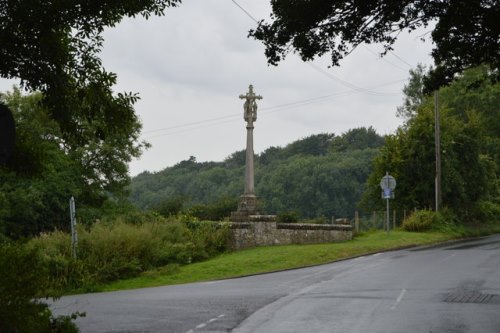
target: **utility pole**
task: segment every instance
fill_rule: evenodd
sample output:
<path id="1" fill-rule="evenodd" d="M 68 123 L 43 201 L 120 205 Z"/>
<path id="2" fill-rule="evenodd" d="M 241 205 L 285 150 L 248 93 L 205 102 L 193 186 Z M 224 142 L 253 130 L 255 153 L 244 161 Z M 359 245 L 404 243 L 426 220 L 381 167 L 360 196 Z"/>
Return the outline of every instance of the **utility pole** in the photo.
<path id="1" fill-rule="evenodd" d="M 442 202 L 441 189 L 441 160 L 440 137 L 440 128 L 439 101 L 439 92 L 437 89 L 434 94 L 435 104 L 435 164 L 436 168 L 435 183 L 435 211 L 438 212 Z"/>

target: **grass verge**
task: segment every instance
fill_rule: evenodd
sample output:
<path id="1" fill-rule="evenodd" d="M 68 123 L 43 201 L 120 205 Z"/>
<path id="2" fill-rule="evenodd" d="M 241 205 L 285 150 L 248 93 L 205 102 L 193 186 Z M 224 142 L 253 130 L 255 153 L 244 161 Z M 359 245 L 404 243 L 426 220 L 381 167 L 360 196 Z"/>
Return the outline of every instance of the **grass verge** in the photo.
<path id="1" fill-rule="evenodd" d="M 381 231 L 360 234 L 351 241 L 339 243 L 261 247 L 226 253 L 207 261 L 182 266 L 176 265 L 169 265 L 162 268 L 144 273 L 140 277 L 113 282 L 109 284 L 97 287 L 95 291 L 112 291 L 206 281 L 229 278 L 322 264 L 370 253 L 415 245 L 421 245 L 437 243 L 456 238 L 456 235 L 437 232 L 418 233 L 399 231 L 392 231 L 389 235 Z"/>

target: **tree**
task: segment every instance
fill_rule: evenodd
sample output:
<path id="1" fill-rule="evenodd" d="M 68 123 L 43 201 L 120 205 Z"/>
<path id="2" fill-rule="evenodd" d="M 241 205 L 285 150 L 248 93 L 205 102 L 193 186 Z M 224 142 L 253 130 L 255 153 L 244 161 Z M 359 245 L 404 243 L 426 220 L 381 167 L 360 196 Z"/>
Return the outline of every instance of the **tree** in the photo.
<path id="1" fill-rule="evenodd" d="M 0 232 L 5 234 L 12 238 L 28 235 L 55 228 L 64 229 L 67 225 L 67 207 L 69 198 L 73 196 L 80 198 L 86 187 L 81 165 L 78 160 L 71 157 L 64 152 L 59 130 L 56 122 L 50 119 L 46 110 L 39 105 L 41 94 L 22 96 L 17 88 L 12 93 L 0 94 L 0 102 L 5 102 L 11 109 L 17 125 L 15 148 L 6 166 L 0 168 L 0 201 L 2 201 L 2 210 L 0 214 Z"/>
<path id="2" fill-rule="evenodd" d="M 489 70 L 486 66 L 466 70 L 449 86 L 440 89 L 442 185 L 443 204 L 457 212 L 465 219 L 472 220 L 488 215 L 498 218 L 491 213 L 500 211 L 500 185 L 498 181 L 500 172 L 499 128 L 500 116 L 498 105 L 500 98 L 500 83 L 493 84 L 488 80 Z M 429 208 L 434 206 L 435 149 L 434 142 L 434 107 L 433 99 L 428 97 L 418 106 L 416 114 L 404 128 L 400 128 L 395 134 L 387 137 L 386 143 L 375 160 L 373 171 L 369 178 L 367 190 L 363 197 L 362 206 L 370 210 L 383 205 L 380 195 L 379 181 L 387 170 L 399 181 L 394 202 L 395 209 Z"/>
<path id="3" fill-rule="evenodd" d="M 139 97 L 131 93 L 114 93 L 112 88 L 116 81 L 116 75 L 105 70 L 98 55 L 102 47 L 104 28 L 116 25 L 123 17 L 141 15 L 147 18 L 153 14 L 162 15 L 165 8 L 179 4 L 181 0 L 110 1 L 82 1 L 6 0 L 0 2 L 0 78 L 19 78 L 23 87 L 31 91 L 38 91 L 42 93 L 41 101 L 46 108 L 49 117 L 55 121 L 60 129 L 62 143 L 72 156 L 82 162 L 87 182 L 100 189 L 113 192 L 122 187 L 127 181 L 128 162 L 139 155 L 147 145 L 139 140 L 141 125 L 132 107 Z"/>
<path id="4" fill-rule="evenodd" d="M 79 314 L 57 317 L 53 316 L 48 305 L 41 301 L 42 297 L 48 297 L 50 288 L 50 277 L 47 267 L 43 264 L 42 253 L 37 249 L 30 249 L 20 244 L 0 242 L 0 266 L 2 273 L 0 277 L 0 331 L 5 332 L 50 333 L 74 333 L 78 332 L 77 326 L 70 321 L 76 318 Z"/>
<path id="5" fill-rule="evenodd" d="M 266 48 L 265 52 L 269 63 L 275 65 L 285 57 L 292 50 L 298 52 L 304 61 L 311 60 L 315 57 L 330 53 L 332 65 L 336 65 L 355 48 L 362 43 L 382 43 L 384 47 L 384 54 L 390 50 L 402 30 L 411 31 L 435 21 L 436 25 L 431 36 L 436 46 L 432 52 L 436 67 L 425 84 L 428 91 L 451 81 L 456 74 L 469 67 L 487 63 L 496 71 L 496 79 L 500 77 L 500 42 L 497 22 L 500 15 L 500 8 L 493 0 L 457 1 L 419 1 L 415 0 L 357 1 L 328 1 L 320 0 L 302 1 L 272 0 L 272 23 L 261 21 L 256 29 L 250 31 L 249 35 L 263 42 Z"/>
<path id="6" fill-rule="evenodd" d="M 403 89 L 404 96 L 403 105 L 398 107 L 396 115 L 402 118 L 407 121 L 411 119 L 416 115 L 418 107 L 422 105 L 425 99 L 423 84 L 424 77 L 426 73 L 426 69 L 424 65 L 418 64 L 416 68 L 409 71 L 410 76 L 408 84 L 405 85 Z"/>

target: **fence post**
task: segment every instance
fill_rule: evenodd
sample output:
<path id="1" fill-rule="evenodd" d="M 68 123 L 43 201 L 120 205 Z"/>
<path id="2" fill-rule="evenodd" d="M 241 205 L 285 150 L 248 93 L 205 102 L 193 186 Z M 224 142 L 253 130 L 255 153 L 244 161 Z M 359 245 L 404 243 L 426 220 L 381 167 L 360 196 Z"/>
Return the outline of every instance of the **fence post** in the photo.
<path id="1" fill-rule="evenodd" d="M 394 208 L 393 213 L 393 231 L 396 227 L 396 211 Z"/>
<path id="2" fill-rule="evenodd" d="M 355 211 L 355 232 L 358 233 L 359 233 L 359 215 L 358 211 Z"/>
<path id="3" fill-rule="evenodd" d="M 387 214 L 388 214 L 387 211 L 384 211 L 383 216 L 383 221 L 384 231 L 385 231 L 389 232 L 388 231 L 389 226 L 387 222 L 386 224 L 387 218 L 388 217 Z"/>

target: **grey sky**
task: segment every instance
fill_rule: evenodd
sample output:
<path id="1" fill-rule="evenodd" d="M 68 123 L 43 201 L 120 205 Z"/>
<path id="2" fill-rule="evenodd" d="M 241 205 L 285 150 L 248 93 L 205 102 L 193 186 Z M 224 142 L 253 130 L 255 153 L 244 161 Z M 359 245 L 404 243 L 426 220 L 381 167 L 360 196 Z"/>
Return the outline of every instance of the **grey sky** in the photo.
<path id="1" fill-rule="evenodd" d="M 410 35 L 404 32 L 395 46 L 395 52 L 381 59 L 375 54 L 382 49 L 378 45 L 361 46 L 341 63 L 341 67 L 329 68 L 328 55 L 312 64 L 303 63 L 296 55 L 291 55 L 277 67 L 268 66 L 261 43 L 247 38 L 248 30 L 256 26 L 255 22 L 230 0 L 187 0 L 177 8 L 168 9 L 163 17 L 127 19 L 104 33 L 105 45 L 101 55 L 106 69 L 118 74 L 118 84 L 115 91 L 137 91 L 142 99 L 136 104 L 136 110 L 143 123 L 143 138 L 151 143 L 152 147 L 130 165 L 132 176 L 146 170 L 159 171 L 193 155 L 200 161 L 220 161 L 235 151 L 244 149 L 245 141 L 242 101 L 237 96 L 246 92 L 250 83 L 254 85 L 255 92 L 264 97 L 259 103 L 258 119 L 255 125 L 255 152 L 259 153 L 271 146 L 283 146 L 295 140 L 314 134 L 326 132 L 340 134 L 351 128 L 371 125 L 381 134 L 392 133 L 401 122 L 395 115 L 396 108 L 402 101 L 402 88 L 408 77 L 408 70 L 419 63 L 431 64 L 430 52 L 432 44 L 421 42 L 419 36 L 427 32 L 421 29 Z M 257 20 L 268 17 L 270 10 L 268 0 L 236 0 Z M 9 89 L 12 83 L 2 79 L 0 90 Z"/>

